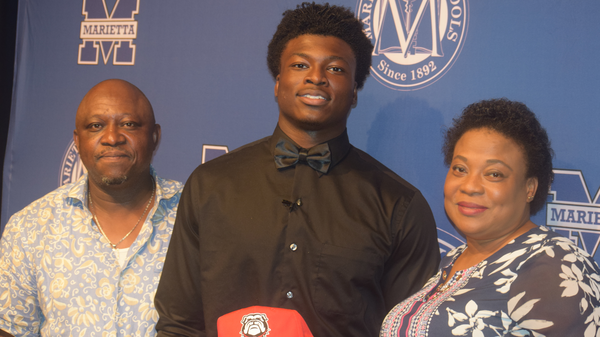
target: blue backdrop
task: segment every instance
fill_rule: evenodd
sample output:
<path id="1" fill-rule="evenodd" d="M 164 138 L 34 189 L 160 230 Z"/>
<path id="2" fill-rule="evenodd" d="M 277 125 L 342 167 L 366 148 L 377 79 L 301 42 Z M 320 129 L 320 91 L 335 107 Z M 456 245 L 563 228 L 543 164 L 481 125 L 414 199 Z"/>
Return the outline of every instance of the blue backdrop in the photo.
<path id="1" fill-rule="evenodd" d="M 590 0 L 575 2 L 553 0 L 505 1 L 441 0 L 340 0 L 329 2 L 350 7 L 365 24 L 365 30 L 375 44 L 372 75 L 359 95 L 358 105 L 352 112 L 347 126 L 352 144 L 366 151 L 419 188 L 430 203 L 439 228 L 440 247 L 444 251 L 462 242 L 444 214 L 442 190 L 446 172 L 440 151 L 443 130 L 466 105 L 482 99 L 503 97 L 524 102 L 536 113 L 550 135 L 556 155 L 557 181 L 550 192 L 547 207 L 533 218 L 537 224 L 549 224 L 595 255 L 600 233 L 600 205 L 596 194 L 600 185 L 599 132 L 600 66 L 594 56 L 600 51 L 600 2 Z M 219 154 L 270 134 L 276 125 L 278 110 L 273 97 L 273 83 L 266 66 L 266 48 L 284 10 L 296 7 L 297 1 L 281 0 L 162 1 L 154 0 L 19 0 L 19 6 L 13 102 L 3 180 L 1 225 L 6 224 L 10 215 L 65 182 L 75 179 L 80 173 L 76 153 L 70 149 L 76 109 L 84 94 L 95 84 L 107 78 L 121 78 L 136 84 L 150 99 L 164 136 L 153 164 L 160 175 L 184 181 L 198 164 Z"/>

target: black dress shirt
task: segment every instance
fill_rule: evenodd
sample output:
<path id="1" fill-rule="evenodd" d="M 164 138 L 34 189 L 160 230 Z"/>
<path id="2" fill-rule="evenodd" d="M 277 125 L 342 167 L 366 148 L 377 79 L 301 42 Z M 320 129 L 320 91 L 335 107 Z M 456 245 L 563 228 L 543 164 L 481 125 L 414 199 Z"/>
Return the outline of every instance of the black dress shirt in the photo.
<path id="1" fill-rule="evenodd" d="M 192 174 L 185 185 L 180 202 L 174 230 L 160 283 L 155 298 L 155 304 L 160 316 L 157 328 L 160 336 L 217 336 L 216 323 L 219 316 L 246 307 L 257 305 L 295 309 L 302 315 L 315 337 L 360 337 L 377 336 L 386 313 L 396 304 L 421 288 L 425 282 L 437 269 L 440 259 L 434 218 L 426 201 L 417 189 L 362 151 L 351 146 L 346 132 L 328 142 L 332 157 L 329 171 L 325 174 L 316 171 L 303 162 L 289 168 L 276 169 L 273 152 L 279 139 L 290 139 L 277 127 L 274 134 L 201 165 Z"/>

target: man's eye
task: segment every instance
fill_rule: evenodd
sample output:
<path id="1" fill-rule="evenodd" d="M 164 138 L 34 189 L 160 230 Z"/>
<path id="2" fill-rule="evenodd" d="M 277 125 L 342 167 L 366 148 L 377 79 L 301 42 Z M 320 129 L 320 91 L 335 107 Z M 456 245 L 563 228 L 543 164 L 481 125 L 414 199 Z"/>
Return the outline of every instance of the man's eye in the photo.
<path id="1" fill-rule="evenodd" d="M 89 128 L 93 129 L 97 129 L 101 128 L 101 125 L 98 123 L 93 123 L 89 125 Z"/>
<path id="2" fill-rule="evenodd" d="M 458 173 L 464 173 L 465 171 L 465 169 L 463 167 L 459 166 L 455 166 L 451 169 L 454 171 Z"/>
<path id="3" fill-rule="evenodd" d="M 334 72 L 343 72 L 344 70 L 342 68 L 338 67 L 331 67 L 330 70 L 332 70 Z"/>
<path id="4" fill-rule="evenodd" d="M 292 65 L 292 67 L 304 69 L 305 68 L 307 68 L 307 66 L 303 64 L 296 64 Z"/>

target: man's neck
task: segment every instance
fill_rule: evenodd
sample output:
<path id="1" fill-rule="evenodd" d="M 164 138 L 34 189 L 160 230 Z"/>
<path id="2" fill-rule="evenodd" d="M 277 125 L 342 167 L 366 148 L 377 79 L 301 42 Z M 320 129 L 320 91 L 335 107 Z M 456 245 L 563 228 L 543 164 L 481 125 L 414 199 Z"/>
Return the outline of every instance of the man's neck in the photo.
<path id="1" fill-rule="evenodd" d="M 93 200 L 95 207 L 108 211 L 129 210 L 134 209 L 147 202 L 154 188 L 154 181 L 151 175 L 148 174 L 136 179 L 129 180 L 119 185 L 108 185 L 89 179 L 88 182 L 89 192 Z"/>
<path id="2" fill-rule="evenodd" d="M 309 149 L 317 145 L 328 141 L 342 134 L 346 128 L 344 125 L 337 129 L 319 130 L 315 131 L 311 130 L 302 130 L 292 126 L 280 120 L 278 124 L 281 130 L 292 140 L 298 145 L 303 148 Z"/>

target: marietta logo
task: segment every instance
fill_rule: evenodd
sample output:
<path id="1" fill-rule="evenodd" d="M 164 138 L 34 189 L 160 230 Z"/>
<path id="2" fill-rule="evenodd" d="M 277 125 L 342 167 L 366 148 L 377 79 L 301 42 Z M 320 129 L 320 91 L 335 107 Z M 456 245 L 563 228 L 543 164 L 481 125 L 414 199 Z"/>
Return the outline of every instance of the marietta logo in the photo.
<path id="1" fill-rule="evenodd" d="M 598 261 L 600 256 L 597 256 L 600 239 L 600 189 L 592 199 L 584 179 L 582 172 L 578 170 L 566 170 L 554 169 L 555 177 L 551 189 L 549 193 L 552 200 L 547 203 L 546 212 L 546 225 L 550 227 L 556 232 L 561 234 L 573 240 L 578 246 L 586 251 Z"/>
<path id="2" fill-rule="evenodd" d="M 82 42 L 79 46 L 78 64 L 98 65 L 100 51 L 105 65 L 108 63 L 111 53 L 113 56 L 112 64 L 116 65 L 134 65 L 135 61 L 136 46 L 132 42 L 137 38 L 138 22 L 133 18 L 139 11 L 139 0 L 116 0 L 111 10 L 107 6 L 107 0 L 83 0 L 83 4 L 82 13 L 85 18 L 81 23 L 80 32 L 80 38 Z"/>
<path id="3" fill-rule="evenodd" d="M 466 37 L 468 22 L 468 0 L 359 0 L 356 10 L 356 15 L 364 23 L 364 32 L 371 40 L 374 46 L 371 73 L 374 78 L 385 86 L 396 90 L 407 91 L 420 89 L 434 83 L 448 71 L 460 53 Z"/>
<path id="4" fill-rule="evenodd" d="M 85 172 L 85 168 L 80 159 L 80 157 L 73 140 L 71 140 L 66 150 L 62 160 L 59 175 L 59 187 L 70 183 L 76 182 Z"/>

